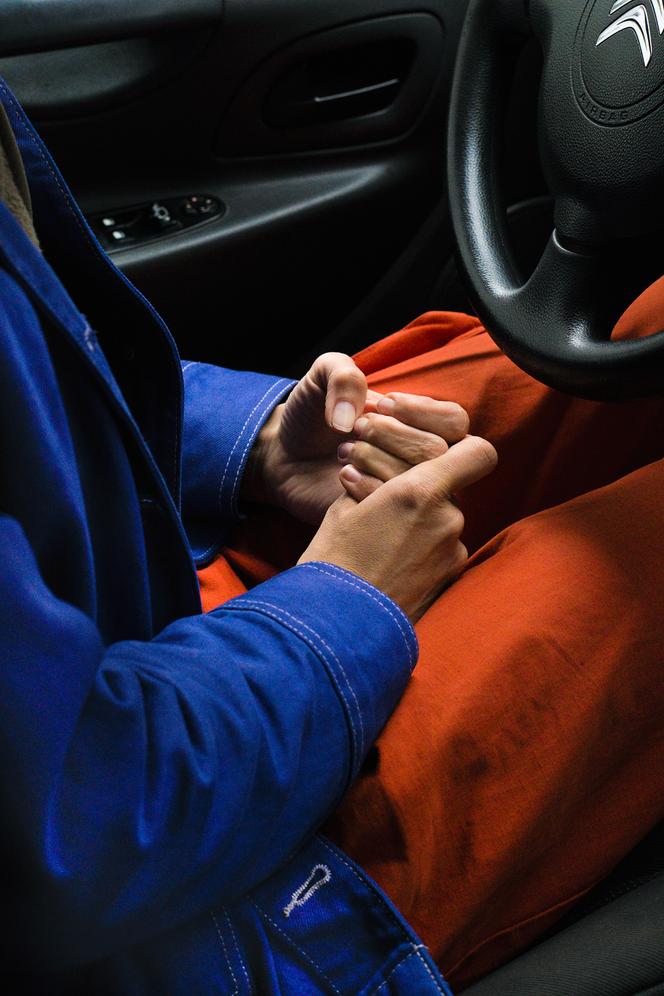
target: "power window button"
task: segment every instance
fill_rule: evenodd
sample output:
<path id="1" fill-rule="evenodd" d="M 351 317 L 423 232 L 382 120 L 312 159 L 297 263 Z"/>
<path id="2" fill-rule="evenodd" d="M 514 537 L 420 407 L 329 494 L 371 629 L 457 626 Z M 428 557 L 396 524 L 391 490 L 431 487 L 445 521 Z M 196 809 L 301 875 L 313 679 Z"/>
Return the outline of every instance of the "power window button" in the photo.
<path id="1" fill-rule="evenodd" d="M 225 205 L 215 197 L 203 194 L 190 195 L 158 200 L 120 210 L 108 210 L 91 217 L 92 227 L 104 246 L 109 249 L 136 246 L 204 223 L 222 216 L 226 210 Z"/>
<path id="2" fill-rule="evenodd" d="M 151 206 L 150 217 L 153 223 L 160 228 L 166 228 L 171 227 L 174 223 L 170 210 L 166 205 L 156 202 Z"/>
<path id="3" fill-rule="evenodd" d="M 216 214 L 220 213 L 220 204 L 216 199 L 209 196 L 201 195 L 192 195 L 183 202 L 182 209 L 183 213 L 190 216 L 195 216 L 203 218 L 212 216 Z"/>

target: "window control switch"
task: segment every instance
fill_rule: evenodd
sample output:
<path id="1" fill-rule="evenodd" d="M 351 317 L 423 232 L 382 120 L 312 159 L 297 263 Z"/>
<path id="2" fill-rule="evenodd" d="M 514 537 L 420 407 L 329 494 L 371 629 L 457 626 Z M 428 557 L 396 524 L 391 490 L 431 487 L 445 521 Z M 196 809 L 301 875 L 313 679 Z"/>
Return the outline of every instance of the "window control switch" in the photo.
<path id="1" fill-rule="evenodd" d="M 193 194 L 174 198 L 170 198 L 122 209 L 93 214 L 88 219 L 97 237 L 105 248 L 110 251 L 127 246 L 134 246 L 184 230 L 208 221 L 222 217 L 226 210 L 225 206 L 218 198 L 203 194 Z"/>

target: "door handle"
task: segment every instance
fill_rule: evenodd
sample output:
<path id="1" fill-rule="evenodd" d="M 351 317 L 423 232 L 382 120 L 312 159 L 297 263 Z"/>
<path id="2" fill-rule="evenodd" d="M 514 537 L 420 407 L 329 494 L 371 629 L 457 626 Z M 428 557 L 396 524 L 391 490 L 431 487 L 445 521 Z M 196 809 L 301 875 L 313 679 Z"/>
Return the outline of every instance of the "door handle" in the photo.
<path id="1" fill-rule="evenodd" d="M 356 102 L 365 99 L 370 102 L 377 92 L 400 87 L 402 81 L 397 77 L 383 81 L 345 91 L 319 96 L 314 96 L 312 103 L 318 105 L 351 100 Z"/>
<path id="2" fill-rule="evenodd" d="M 386 110 L 394 103 L 410 71 L 414 53 L 407 41 L 391 40 L 387 43 L 366 45 L 346 52 L 326 54 L 296 66 L 280 80 L 269 95 L 264 111 L 265 121 L 273 127 L 282 128 L 303 127 L 342 121 Z"/>
<path id="3" fill-rule="evenodd" d="M 402 82 L 398 76 L 379 82 L 344 90 L 284 102 L 276 115 L 277 119 L 282 117 L 289 127 L 304 126 L 333 121 L 345 120 L 382 110 L 391 105 L 395 99 Z"/>

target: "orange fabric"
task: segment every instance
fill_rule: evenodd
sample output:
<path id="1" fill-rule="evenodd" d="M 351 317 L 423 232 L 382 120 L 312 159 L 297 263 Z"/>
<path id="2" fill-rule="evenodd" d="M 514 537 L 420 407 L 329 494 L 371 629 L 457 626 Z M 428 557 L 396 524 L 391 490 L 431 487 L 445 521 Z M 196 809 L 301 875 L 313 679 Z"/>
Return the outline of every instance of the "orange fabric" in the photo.
<path id="1" fill-rule="evenodd" d="M 357 357 L 377 390 L 405 390 L 458 401 L 470 411 L 474 430 L 495 442 L 502 461 L 496 475 L 462 495 L 469 548 L 476 552 L 465 575 L 442 596 L 419 624 L 420 662 L 402 702 L 376 744 L 361 775 L 325 830 L 382 885 L 427 943 L 453 986 L 461 988 L 514 955 L 548 927 L 609 870 L 664 814 L 664 725 L 662 718 L 664 625 L 660 593 L 663 579 L 664 405 L 660 400 L 605 406 L 564 397 L 532 381 L 499 353 L 477 321 L 466 316 L 430 314 Z M 228 570 L 235 567 L 227 597 L 295 561 L 308 532 L 283 518 L 264 513 L 239 529 L 233 551 L 202 575 L 206 608 L 218 603 Z M 663 282 L 626 314 L 615 334 L 632 335 L 664 313 Z"/>
<path id="2" fill-rule="evenodd" d="M 622 317 L 614 329 L 612 339 L 644 337 L 661 331 L 664 327 L 664 276 L 647 289 L 631 306 Z"/>

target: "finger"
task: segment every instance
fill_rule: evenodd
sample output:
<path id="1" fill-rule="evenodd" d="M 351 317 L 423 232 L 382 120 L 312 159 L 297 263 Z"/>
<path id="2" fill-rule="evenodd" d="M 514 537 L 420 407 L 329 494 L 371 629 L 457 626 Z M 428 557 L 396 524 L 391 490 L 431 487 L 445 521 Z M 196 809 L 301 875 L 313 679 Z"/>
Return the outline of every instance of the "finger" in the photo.
<path id="1" fill-rule="evenodd" d="M 371 414 L 360 417 L 355 425 L 355 434 L 359 439 L 383 450 L 413 466 L 438 457 L 444 454 L 448 448 L 446 441 L 441 437 L 405 424 L 394 418 L 377 414 Z"/>
<path id="2" fill-rule="evenodd" d="M 401 486 L 410 487 L 415 486 L 431 496 L 434 500 L 447 503 L 455 492 L 460 491 L 484 478 L 494 470 L 498 461 L 496 450 L 488 441 L 480 437 L 468 436 L 449 449 L 447 453 L 437 459 L 418 465 L 400 478 Z"/>
<path id="3" fill-rule="evenodd" d="M 436 400 L 426 397 L 401 393 L 391 393 L 378 401 L 376 406 L 379 413 L 391 416 L 406 424 L 444 438 L 450 444 L 457 443 L 468 434 L 470 423 L 468 415 L 464 409 L 456 403 Z"/>
<path id="4" fill-rule="evenodd" d="M 325 393 L 325 416 L 328 426 L 340 432 L 351 434 L 357 417 L 364 411 L 367 394 L 367 385 L 366 378 L 349 356 L 339 353 L 327 353 L 320 357 L 315 363 L 310 373 L 311 377 Z"/>
<path id="5" fill-rule="evenodd" d="M 377 447 L 365 442 L 360 441 L 352 443 L 346 443 L 339 447 L 338 454 L 340 461 L 351 464 L 358 470 L 385 482 L 409 470 L 412 465 Z"/>
<path id="6" fill-rule="evenodd" d="M 378 403 L 386 396 L 370 389 L 368 389 L 365 407 L 365 413 L 370 412 L 376 412 Z"/>
<path id="7" fill-rule="evenodd" d="M 340 480 L 347 494 L 359 503 L 371 495 L 383 485 L 382 481 L 369 475 L 361 473 L 358 469 L 352 466 L 346 466 L 340 473 Z"/>

